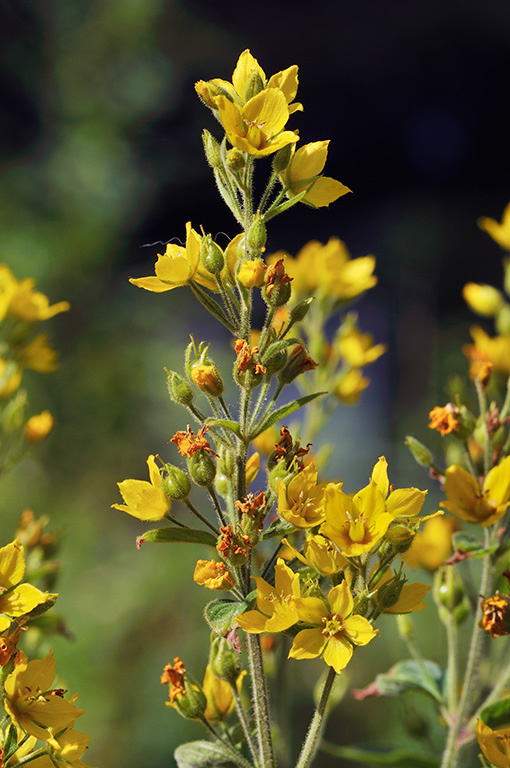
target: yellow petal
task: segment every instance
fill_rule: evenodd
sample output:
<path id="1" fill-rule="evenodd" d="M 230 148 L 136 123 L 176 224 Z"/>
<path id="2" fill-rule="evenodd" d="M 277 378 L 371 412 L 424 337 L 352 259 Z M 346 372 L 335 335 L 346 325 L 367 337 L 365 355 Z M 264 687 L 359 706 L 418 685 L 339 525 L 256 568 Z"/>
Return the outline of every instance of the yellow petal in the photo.
<path id="1" fill-rule="evenodd" d="M 398 601 L 391 607 L 384 609 L 384 613 L 395 614 L 399 614 L 422 611 L 425 605 L 422 601 L 430 588 L 430 585 L 426 585 L 417 581 L 416 583 L 403 585 Z"/>
<path id="2" fill-rule="evenodd" d="M 510 728 L 492 729 L 484 723 L 478 718 L 476 731 L 478 742 L 485 757 L 491 764 L 497 768 L 510 768 Z"/>
<path id="3" fill-rule="evenodd" d="M 295 98 L 298 87 L 298 65 L 293 65 L 271 76 L 267 84 L 268 89 L 274 87 L 282 90 L 288 104 Z M 298 104 L 293 106 L 295 112 L 298 108 L 302 110 L 302 105 Z"/>
<path id="4" fill-rule="evenodd" d="M 423 505 L 427 491 L 421 491 L 415 488 L 409 488 L 405 489 L 398 489 L 392 492 L 387 499 L 386 506 L 387 511 L 394 517 L 398 516 L 413 517 L 418 515 Z"/>
<path id="5" fill-rule="evenodd" d="M 257 634 L 266 631 L 265 629 L 268 619 L 269 618 L 258 611 L 252 610 L 246 612 L 243 614 L 236 616 L 236 621 L 238 624 L 244 631 Z"/>
<path id="6" fill-rule="evenodd" d="M 138 287 L 144 288 L 146 290 L 153 292 L 159 293 L 168 291 L 178 286 L 162 283 L 156 276 L 147 276 L 149 277 L 137 278 L 129 278 L 129 282 Z"/>
<path id="7" fill-rule="evenodd" d="M 243 120 L 248 124 L 252 123 L 260 127 L 266 137 L 270 138 L 281 132 L 289 117 L 289 113 L 287 103 L 284 94 L 277 88 L 266 88 L 247 102 L 242 111 Z"/>
<path id="8" fill-rule="evenodd" d="M 307 597 L 303 598 L 297 598 L 295 602 L 295 607 L 300 621 L 311 624 L 321 625 L 323 618 L 329 616 L 329 610 L 322 599 L 315 597 Z"/>
<path id="9" fill-rule="evenodd" d="M 248 49 L 246 49 L 239 57 L 232 78 L 232 83 L 238 95 L 244 102 L 245 89 L 252 74 L 258 74 L 265 85 L 266 77 L 264 71 Z"/>
<path id="10" fill-rule="evenodd" d="M 307 144 L 297 149 L 292 159 L 290 170 L 290 179 L 291 183 L 296 183 L 303 179 L 307 180 L 320 174 L 323 169 L 326 162 L 328 150 L 329 140 L 324 140 Z"/>
<path id="11" fill-rule="evenodd" d="M 19 539 L 17 539 L 0 549 L 0 587 L 8 589 L 17 584 L 22 580 L 25 572 L 25 560 L 23 548 Z"/>
<path id="12" fill-rule="evenodd" d="M 300 659 L 310 659 L 319 656 L 323 649 L 326 643 L 326 639 L 319 628 L 301 630 L 294 639 L 293 644 L 289 652 L 289 658 Z"/>
<path id="13" fill-rule="evenodd" d="M 275 590 L 277 595 L 290 596 L 299 596 L 299 575 L 293 572 L 285 563 L 283 559 L 279 558 L 275 567 Z"/>
<path id="14" fill-rule="evenodd" d="M 376 483 L 385 499 L 389 489 L 389 484 L 387 468 L 388 466 L 387 461 L 383 455 L 378 460 L 373 469 L 371 479 Z"/>
<path id="15" fill-rule="evenodd" d="M 496 506 L 507 503 L 510 499 L 510 456 L 507 456 L 496 466 L 489 471 L 484 482 L 483 489 L 488 495 L 488 502 Z"/>
<path id="16" fill-rule="evenodd" d="M 367 644 L 375 637 L 379 630 L 374 630 L 369 621 L 363 617 L 358 615 L 354 615 L 344 620 L 345 632 L 352 643 L 362 646 Z"/>
<path id="17" fill-rule="evenodd" d="M 4 595 L 0 596 L 0 612 L 1 612 L 13 617 L 18 617 L 28 613 L 33 610 L 36 606 L 44 603 L 49 599 L 50 595 L 41 591 L 31 584 L 26 583 L 18 586 L 11 591 Z"/>
<path id="18" fill-rule="evenodd" d="M 353 597 L 347 584 L 344 580 L 341 584 L 331 589 L 328 594 L 328 600 L 332 614 L 339 614 L 344 619 L 351 614 L 353 607 Z"/>
<path id="19" fill-rule="evenodd" d="M 353 652 L 353 646 L 348 640 L 341 636 L 339 637 L 331 637 L 328 642 L 324 654 L 324 661 L 338 673 L 340 673 L 346 667 L 352 656 Z"/>
<path id="20" fill-rule="evenodd" d="M 315 181 L 312 186 L 303 199 L 304 202 L 316 208 L 326 207 L 339 198 L 347 193 L 351 192 L 350 188 L 338 181 L 330 177 L 323 176 L 319 176 Z"/>

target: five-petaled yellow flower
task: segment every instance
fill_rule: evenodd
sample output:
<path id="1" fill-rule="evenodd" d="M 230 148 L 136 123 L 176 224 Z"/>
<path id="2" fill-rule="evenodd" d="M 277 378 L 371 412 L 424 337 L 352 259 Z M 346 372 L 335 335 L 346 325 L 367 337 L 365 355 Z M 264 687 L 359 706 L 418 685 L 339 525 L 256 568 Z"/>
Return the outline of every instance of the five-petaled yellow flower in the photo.
<path id="1" fill-rule="evenodd" d="M 320 175 L 326 163 L 329 140 L 325 140 L 306 144 L 293 153 L 290 161 L 282 175 L 282 180 L 286 188 L 288 197 L 294 196 L 307 189 L 309 190 L 301 201 L 315 208 L 328 206 L 340 197 L 351 191 L 347 186 L 332 178 Z"/>
<path id="2" fill-rule="evenodd" d="M 19 539 L 15 539 L 14 541 L 0 549 L 0 633 L 10 626 L 12 619 L 17 618 L 29 613 L 37 606 L 46 602 L 51 599 L 56 598 L 55 594 L 43 592 L 31 584 L 21 582 L 25 572 L 25 560 L 23 548 Z"/>
<path id="3" fill-rule="evenodd" d="M 312 462 L 295 476 L 287 485 L 282 480 L 278 484 L 278 514 L 283 518 L 298 528 L 309 528 L 317 525 L 323 521 L 325 516 L 324 505 L 326 483 L 317 484 L 317 469 Z"/>
<path id="4" fill-rule="evenodd" d="M 191 226 L 191 222 L 186 223 L 186 243 L 185 247 L 174 244 L 167 244 L 165 254 L 158 254 L 158 259 L 155 265 L 155 276 L 136 278 L 130 278 L 130 282 L 134 285 L 149 291 L 159 293 L 171 290 L 174 288 L 195 283 L 214 291 L 218 290 L 216 281 L 213 275 L 204 268 L 200 261 L 201 237 Z"/>
<path id="5" fill-rule="evenodd" d="M 352 656 L 354 645 L 367 645 L 377 634 L 368 620 L 359 615 L 352 615 L 353 607 L 353 600 L 348 584 L 344 580 L 341 584 L 331 589 L 326 602 L 317 597 L 306 597 L 295 600 L 296 610 L 300 621 L 310 626 L 297 633 L 288 656 L 297 659 L 310 659 L 323 655 L 324 661 L 338 673 L 346 667 Z"/>
<path id="6" fill-rule="evenodd" d="M 117 484 L 125 504 L 112 504 L 112 508 L 118 509 L 142 520 L 152 521 L 161 520 L 170 509 L 171 504 L 170 500 L 163 491 L 161 474 L 156 464 L 155 455 L 150 455 L 147 460 L 149 471 L 150 482 L 132 479 L 128 479 Z"/>
<path id="7" fill-rule="evenodd" d="M 465 345 L 463 351 L 470 361 L 469 375 L 474 380 L 479 374 L 481 369 L 485 363 L 491 363 L 495 372 L 506 376 L 510 376 L 510 334 L 502 334 L 491 337 L 480 326 L 473 326 L 470 330 L 474 343 Z"/>
<path id="8" fill-rule="evenodd" d="M 374 339 L 372 335 L 368 333 L 362 333 L 358 327 L 349 323 L 349 327 L 345 331 L 340 333 L 337 340 L 338 350 L 341 356 L 346 360 L 348 364 L 354 368 L 360 368 L 375 361 L 386 352 L 387 346 L 383 344 L 374 345 Z"/>
<path id="9" fill-rule="evenodd" d="M 43 294 L 34 290 L 35 282 L 32 278 L 26 278 L 19 281 L 5 264 L 0 264 L 0 321 L 4 318 L 6 314 L 20 321 L 29 323 L 46 320 L 62 312 L 69 310 L 70 306 L 68 302 L 61 302 L 51 305 L 47 297 Z"/>
<path id="10" fill-rule="evenodd" d="M 300 594 L 299 575 L 294 573 L 279 557 L 275 569 L 275 583 L 274 587 L 260 577 L 255 578 L 257 586 L 257 610 L 251 610 L 235 618 L 242 629 L 249 633 L 280 632 L 287 629 L 298 621 L 298 617 L 295 607 L 295 600 Z"/>
<path id="11" fill-rule="evenodd" d="M 441 505 L 456 516 L 471 523 L 478 523 L 485 527 L 494 524 L 502 518 L 510 504 L 510 456 L 507 456 L 487 473 L 482 488 L 479 483 L 469 472 L 457 465 L 452 465 L 446 470 L 444 488 L 447 498 Z"/>

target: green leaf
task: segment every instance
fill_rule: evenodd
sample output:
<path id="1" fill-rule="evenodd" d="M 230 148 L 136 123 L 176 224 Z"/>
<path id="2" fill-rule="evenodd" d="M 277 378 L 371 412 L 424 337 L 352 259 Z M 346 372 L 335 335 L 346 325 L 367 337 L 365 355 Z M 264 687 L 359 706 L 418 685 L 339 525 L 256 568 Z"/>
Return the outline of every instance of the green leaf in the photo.
<path id="1" fill-rule="evenodd" d="M 15 726 L 12 722 L 8 730 L 3 746 L 4 751 L 3 756 L 6 761 L 10 757 L 15 753 L 18 747 L 17 736 L 17 731 Z"/>
<path id="2" fill-rule="evenodd" d="M 510 697 L 507 697 L 485 707 L 480 713 L 480 717 L 484 723 L 493 729 L 501 728 L 510 725 Z"/>
<path id="3" fill-rule="evenodd" d="M 241 756 L 236 757 L 236 755 L 221 744 L 202 740 L 183 744 L 175 750 L 174 755 L 178 768 L 234 768 L 234 766 L 246 766 L 250 764 Z"/>
<path id="4" fill-rule="evenodd" d="M 237 437 L 241 438 L 241 430 L 240 425 L 236 422 L 231 420 L 223 419 L 207 419 L 204 424 L 210 427 L 221 427 L 230 431 L 234 433 Z"/>
<path id="5" fill-rule="evenodd" d="M 421 690 L 431 696 L 437 701 L 443 703 L 442 693 L 444 684 L 445 672 L 443 668 L 435 662 L 427 661 L 420 662 L 409 660 L 395 664 L 387 673 L 378 674 L 373 682 L 364 689 L 355 692 L 355 698 L 362 699 L 369 696 L 396 696 L 408 690 Z"/>
<path id="6" fill-rule="evenodd" d="M 292 524 L 279 518 L 276 518 L 267 529 L 263 534 L 262 539 L 265 540 L 272 538 L 276 536 L 285 536 L 293 532 L 295 528 Z"/>
<path id="7" fill-rule="evenodd" d="M 294 412 L 309 402 L 321 395 L 328 394 L 326 391 L 322 391 L 301 397 L 282 406 L 271 413 L 256 427 L 254 432 L 250 436 L 250 440 L 252 440 L 268 428 L 281 419 L 282 419 Z"/>
<path id="8" fill-rule="evenodd" d="M 453 533 L 453 545 L 454 549 L 463 553 L 469 554 L 471 558 L 477 559 L 482 558 L 495 552 L 499 548 L 499 543 L 486 548 L 476 537 L 463 531 Z"/>
<path id="9" fill-rule="evenodd" d="M 342 759 L 361 763 L 366 766 L 385 766 L 388 768 L 439 768 L 440 762 L 434 756 L 424 753 L 408 749 L 399 749 L 388 751 L 371 750 L 355 747 L 340 747 L 323 741 L 321 745 L 321 750 L 335 757 Z"/>
<path id="10" fill-rule="evenodd" d="M 207 531 L 174 526 L 168 526 L 147 531 L 136 539 L 137 548 L 139 549 L 142 543 L 147 542 L 163 543 L 172 542 L 203 544 L 216 548 L 217 540 L 212 534 Z"/>
<path id="11" fill-rule="evenodd" d="M 229 632 L 235 625 L 234 618 L 248 609 L 250 601 L 246 600 L 241 602 L 227 599 L 218 599 L 212 601 L 205 606 L 204 613 L 204 617 L 211 629 L 219 636 L 223 636 Z"/>
<path id="12" fill-rule="evenodd" d="M 263 361 L 267 360 L 278 352 L 285 349 L 289 346 L 296 344 L 302 344 L 302 340 L 298 338 L 285 338 L 285 339 L 273 342 L 264 350 L 262 358 Z"/>

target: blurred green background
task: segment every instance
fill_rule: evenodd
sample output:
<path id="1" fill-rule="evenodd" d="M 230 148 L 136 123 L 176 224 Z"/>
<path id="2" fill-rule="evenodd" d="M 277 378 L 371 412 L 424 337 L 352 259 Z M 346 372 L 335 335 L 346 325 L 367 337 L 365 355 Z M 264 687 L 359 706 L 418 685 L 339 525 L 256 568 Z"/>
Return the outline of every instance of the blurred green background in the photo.
<path id="1" fill-rule="evenodd" d="M 208 110 L 199 103 L 192 86 L 198 78 L 230 77 L 239 53 L 248 46 L 269 75 L 297 62 L 304 113 L 292 119 L 304 142 L 332 139 L 326 172 L 355 190 L 328 210 L 297 209 L 273 223 L 267 249 L 296 251 L 308 240 L 341 236 L 354 256 L 376 253 L 380 283 L 360 304 L 361 327 L 391 348 L 369 373 L 373 381 L 357 409 L 342 408 L 324 436 L 336 443 L 330 471 L 354 490 L 364 485 L 379 454 L 388 456 L 392 483 L 427 487 L 428 481 L 401 446 L 407 432 L 425 439 L 428 408 L 444 399 L 445 373 L 466 371 L 459 344 L 467 340 L 470 318 L 459 296 L 465 280 L 500 283 L 500 251 L 475 225 L 480 214 L 499 218 L 509 198 L 507 124 L 503 114 L 510 35 L 510 11 L 506 2 L 406 0 L 273 3 L 271 7 L 191 0 L 4 0 L 0 3 L 2 44 L 1 95 L 0 253 L 18 278 L 33 276 L 52 301 L 70 300 L 72 311 L 52 320 L 54 342 L 61 353 L 61 368 L 52 376 L 25 375 L 34 411 L 49 407 L 58 419 L 53 434 L 2 482 L 2 541 L 8 541 L 24 507 L 51 516 L 54 526 L 65 531 L 59 607 L 76 637 L 74 641 L 54 639 L 58 670 L 87 713 L 77 725 L 93 737 L 85 762 L 117 768 L 169 766 L 174 746 L 201 733 L 166 708 L 158 674 L 165 663 L 179 653 L 197 678 L 202 676 L 207 633 L 198 618 L 210 595 L 191 581 L 197 550 L 147 545 L 137 552 L 134 541 L 146 526 L 109 507 L 120 500 L 115 483 L 128 477 L 145 478 L 148 453 L 177 458 L 168 438 L 187 421 L 166 396 L 164 366 L 179 369 L 190 330 L 198 340 L 210 338 L 208 321 L 184 289 L 158 296 L 133 288 L 126 279 L 151 273 L 159 242 L 182 237 L 187 220 L 226 241 L 238 230 L 218 197 L 201 151 L 201 128 L 220 134 Z M 339 743 L 403 744 L 408 740 L 396 702 L 379 699 L 356 703 L 348 696 L 331 725 L 331 738 Z M 353 684 L 360 688 L 405 653 L 386 616 L 378 639 L 352 663 Z M 292 662 L 297 691 L 309 691 L 321 664 Z M 438 659 L 444 637 L 432 635 L 422 614 L 424 647 Z M 296 732 L 304 731 L 311 708 L 304 695 L 293 713 Z M 233 357 L 225 343 L 216 355 L 227 375 Z M 431 486 L 428 512 L 440 498 Z"/>

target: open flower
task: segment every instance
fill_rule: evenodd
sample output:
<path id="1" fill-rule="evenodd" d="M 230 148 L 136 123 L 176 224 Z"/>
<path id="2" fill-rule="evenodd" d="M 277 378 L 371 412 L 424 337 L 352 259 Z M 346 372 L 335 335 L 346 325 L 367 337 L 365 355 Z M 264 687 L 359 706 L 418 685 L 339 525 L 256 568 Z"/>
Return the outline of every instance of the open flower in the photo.
<path id="1" fill-rule="evenodd" d="M 160 471 L 157 466 L 154 455 L 150 455 L 147 460 L 149 471 L 150 482 L 141 480 L 129 479 L 117 484 L 125 504 L 112 504 L 112 508 L 118 509 L 142 520 L 152 521 L 161 520 L 170 509 L 171 503 L 163 491 Z"/>
<path id="2" fill-rule="evenodd" d="M 86 734 L 75 731 L 73 728 L 69 728 L 55 738 L 48 739 L 48 746 L 50 750 L 50 754 L 41 756 L 31 761 L 32 768 L 91 768 L 80 759 L 87 747 L 90 739 Z"/>
<path id="3" fill-rule="evenodd" d="M 316 597 L 307 597 L 296 600 L 296 609 L 300 621 L 312 626 L 297 633 L 288 656 L 297 659 L 310 659 L 323 655 L 324 661 L 338 673 L 346 667 L 353 654 L 353 645 L 367 645 L 377 634 L 368 620 L 359 615 L 351 615 L 353 610 L 353 600 L 348 584 L 344 581 L 339 585 L 332 588 L 328 594 L 327 603 Z"/>
<path id="4" fill-rule="evenodd" d="M 510 456 L 507 456 L 487 473 L 482 487 L 470 473 L 458 465 L 452 465 L 446 469 L 444 488 L 447 498 L 441 505 L 456 516 L 471 523 L 478 523 L 485 527 L 498 522 L 504 515 L 510 503 Z"/>
<path id="5" fill-rule="evenodd" d="M 284 562 L 280 557 L 275 567 L 275 583 L 274 587 L 260 577 L 255 578 L 257 586 L 257 610 L 250 610 L 236 617 L 236 621 L 242 629 L 249 633 L 274 632 L 280 632 L 287 629 L 298 621 L 298 617 L 295 607 L 295 600 L 300 594 L 299 575 L 294 573 Z"/>
<path id="6" fill-rule="evenodd" d="M 230 590 L 233 586 L 233 582 L 232 577 L 228 569 L 224 563 L 213 560 L 209 561 L 201 559 L 197 561 L 193 578 L 198 585 L 202 585 L 212 590 Z"/>
<path id="7" fill-rule="evenodd" d="M 510 334 L 503 334 L 491 337 L 480 326 L 473 326 L 470 331 L 475 343 L 464 345 L 463 352 L 470 362 L 469 375 L 474 380 L 479 374 L 483 366 L 487 363 L 491 363 L 493 367 L 494 372 L 506 376 L 510 376 Z"/>
<path id="8" fill-rule="evenodd" d="M 323 521 L 325 516 L 324 505 L 326 483 L 317 484 L 318 471 L 315 465 L 311 463 L 295 476 L 287 485 L 282 480 L 278 484 L 278 514 L 283 518 L 298 528 L 309 528 L 317 525 Z"/>
<path id="9" fill-rule="evenodd" d="M 491 764 L 497 768 L 510 768 L 510 727 L 502 728 L 493 730 L 480 719 L 478 719 L 477 724 L 476 733 L 479 745 L 485 757 Z"/>
<path id="10" fill-rule="evenodd" d="M 7 314 L 12 317 L 23 322 L 33 322 L 46 320 L 60 313 L 70 309 L 70 304 L 64 301 L 51 305 L 48 298 L 44 294 L 34 290 L 35 282 L 32 278 L 26 278 L 18 281 L 6 265 L 2 264 L 0 268 L 0 321 Z"/>
<path id="11" fill-rule="evenodd" d="M 306 566 L 313 569 L 322 575 L 329 576 L 338 573 L 346 567 L 347 563 L 346 559 L 342 556 L 335 545 L 325 537 L 308 532 L 305 540 L 303 544 L 302 553 L 288 542 L 286 538 L 281 540 L 289 549 L 294 557 L 296 557 Z"/>
<path id="12" fill-rule="evenodd" d="M 134 285 L 156 293 L 168 291 L 174 288 L 195 283 L 214 291 L 218 290 L 216 281 L 213 275 L 202 266 L 200 258 L 201 237 L 191 226 L 191 222 L 186 223 L 186 243 L 185 247 L 174 244 L 167 244 L 165 254 L 158 254 L 158 259 L 155 265 L 155 276 L 139 278 L 130 278 L 130 282 Z"/>
<path id="13" fill-rule="evenodd" d="M 29 661 L 23 653 L 12 673 L 7 676 L 4 686 L 5 690 L 4 706 L 7 712 L 17 727 L 21 728 L 26 733 L 46 741 L 51 739 L 62 730 L 71 726 L 77 718 L 85 712 L 74 705 L 75 696 L 69 701 L 65 700 L 60 689 L 50 690 L 55 674 L 55 663 L 52 652 L 45 659 Z"/>
<path id="14" fill-rule="evenodd" d="M 386 344 L 380 344 L 374 345 L 374 339 L 372 335 L 368 333 L 362 333 L 357 326 L 348 324 L 348 330 L 340 334 L 338 338 L 338 350 L 341 356 L 346 360 L 348 364 L 354 368 L 360 368 L 375 361 L 386 352 L 387 348 Z"/>
<path id="15" fill-rule="evenodd" d="M 478 226 L 490 235 L 494 241 L 500 245 L 505 251 L 510 251 L 510 202 L 504 210 L 501 223 L 491 218 L 483 217 L 478 220 Z"/>
<path id="16" fill-rule="evenodd" d="M 283 174 L 282 180 L 286 187 L 288 196 L 294 196 L 307 189 L 308 190 L 302 201 L 315 208 L 327 206 L 351 190 L 340 182 L 330 177 L 321 176 L 327 157 L 329 139 L 306 144 L 293 153 L 292 157 Z"/>
<path id="17" fill-rule="evenodd" d="M 25 560 L 23 548 L 19 539 L 16 540 L 0 549 L 0 632 L 8 628 L 13 618 L 17 618 L 29 613 L 38 605 L 42 604 L 58 595 L 43 592 L 31 584 L 21 582 L 25 572 Z"/>

